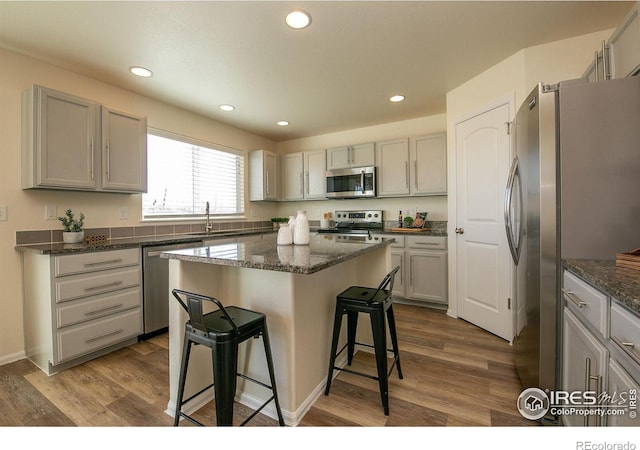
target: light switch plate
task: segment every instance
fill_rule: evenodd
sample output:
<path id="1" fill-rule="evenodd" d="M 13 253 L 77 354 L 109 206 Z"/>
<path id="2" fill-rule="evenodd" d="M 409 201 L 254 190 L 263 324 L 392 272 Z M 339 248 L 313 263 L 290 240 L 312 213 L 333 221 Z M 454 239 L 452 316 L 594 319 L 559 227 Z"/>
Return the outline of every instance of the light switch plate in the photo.
<path id="1" fill-rule="evenodd" d="M 0 221 L 7 221 L 8 219 L 8 209 L 7 205 L 0 205 Z"/>
<path id="2" fill-rule="evenodd" d="M 128 208 L 126 207 L 120 207 L 119 210 L 119 218 L 122 220 L 128 219 Z"/>
<path id="3" fill-rule="evenodd" d="M 57 218 L 57 207 L 54 205 L 46 205 L 45 208 L 45 220 L 56 220 Z"/>

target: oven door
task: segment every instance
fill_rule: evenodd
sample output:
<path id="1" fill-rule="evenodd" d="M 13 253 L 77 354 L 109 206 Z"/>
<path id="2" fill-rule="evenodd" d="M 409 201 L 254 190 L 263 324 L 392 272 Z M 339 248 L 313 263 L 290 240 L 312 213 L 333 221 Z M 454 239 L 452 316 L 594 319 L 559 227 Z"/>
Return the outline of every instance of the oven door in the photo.
<path id="1" fill-rule="evenodd" d="M 362 167 L 354 168 L 326 171 L 326 196 L 329 198 L 351 198 L 376 197 L 376 172 L 375 167 Z"/>

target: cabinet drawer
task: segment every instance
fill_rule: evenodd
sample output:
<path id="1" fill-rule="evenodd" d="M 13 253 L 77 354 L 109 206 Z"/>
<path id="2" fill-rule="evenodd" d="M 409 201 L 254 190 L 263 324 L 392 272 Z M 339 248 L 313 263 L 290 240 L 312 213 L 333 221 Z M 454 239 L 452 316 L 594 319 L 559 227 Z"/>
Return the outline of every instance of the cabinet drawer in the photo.
<path id="1" fill-rule="evenodd" d="M 400 236 L 396 234 L 384 234 L 386 235 L 382 235 L 382 237 L 391 239 L 395 239 L 394 243 L 390 244 L 390 247 L 399 248 L 404 248 L 405 244 L 405 236 Z"/>
<path id="2" fill-rule="evenodd" d="M 88 322 L 73 328 L 57 333 L 57 363 L 72 359 L 137 336 L 142 332 L 142 319 L 141 308 L 133 310 L 95 321 Z"/>
<path id="3" fill-rule="evenodd" d="M 55 299 L 56 303 L 104 293 L 140 285 L 141 283 L 141 271 L 139 267 L 129 267 L 131 268 L 118 269 L 101 272 L 95 274 L 72 277 L 62 279 L 54 281 L 55 291 Z"/>
<path id="4" fill-rule="evenodd" d="M 616 345 L 622 349 L 624 353 L 631 357 L 640 368 L 640 318 L 613 301 L 611 307 L 611 339 Z"/>
<path id="5" fill-rule="evenodd" d="M 72 325 L 95 319 L 126 310 L 141 306 L 141 291 L 140 287 L 135 287 L 129 289 L 121 290 L 93 297 L 89 300 L 81 300 L 68 305 L 64 304 L 56 309 L 57 328 L 61 328 Z"/>
<path id="6" fill-rule="evenodd" d="M 608 319 L 609 297 L 582 280 L 565 270 L 563 278 L 563 296 L 571 309 L 575 313 L 592 325 L 606 338 L 608 337 Z"/>
<path id="7" fill-rule="evenodd" d="M 406 236 L 408 248 L 436 249 L 446 250 L 447 246 L 446 237 L 434 236 Z"/>
<path id="8" fill-rule="evenodd" d="M 139 264 L 140 262 L 140 249 L 125 249 L 123 250 L 85 253 L 73 255 L 58 256 L 54 258 L 54 276 L 57 277 L 76 274 L 92 272 L 103 270 Z"/>

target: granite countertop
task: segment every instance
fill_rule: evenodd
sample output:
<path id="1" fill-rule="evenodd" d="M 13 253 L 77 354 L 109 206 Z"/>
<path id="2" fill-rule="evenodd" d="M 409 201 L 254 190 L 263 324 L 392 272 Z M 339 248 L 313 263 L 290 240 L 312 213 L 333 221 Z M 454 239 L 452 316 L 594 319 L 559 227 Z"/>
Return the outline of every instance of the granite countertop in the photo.
<path id="1" fill-rule="evenodd" d="M 219 265 L 250 268 L 302 274 L 311 274 L 392 243 L 393 239 L 369 239 L 362 237 L 341 236 L 311 233 L 310 245 L 297 245 L 277 246 L 277 232 L 238 237 L 236 242 L 216 244 L 212 242 L 208 245 L 194 248 L 163 252 L 160 257 L 165 258 Z"/>
<path id="2" fill-rule="evenodd" d="M 563 266 L 572 273 L 574 273 L 603 292 L 611 296 L 640 315 L 640 271 L 616 266 L 614 260 L 590 260 L 568 259 L 563 261 Z"/>
<path id="3" fill-rule="evenodd" d="M 193 243 L 200 246 L 203 241 L 219 238 L 263 233 L 265 231 L 244 231 L 231 231 L 191 234 L 156 236 L 147 236 L 126 238 L 108 239 L 102 242 L 90 244 L 83 243 L 73 244 L 58 243 L 25 245 L 19 245 L 14 248 L 21 252 L 31 252 L 48 255 L 58 255 L 130 248 L 137 248 L 149 246 L 178 244 L 181 243 Z"/>

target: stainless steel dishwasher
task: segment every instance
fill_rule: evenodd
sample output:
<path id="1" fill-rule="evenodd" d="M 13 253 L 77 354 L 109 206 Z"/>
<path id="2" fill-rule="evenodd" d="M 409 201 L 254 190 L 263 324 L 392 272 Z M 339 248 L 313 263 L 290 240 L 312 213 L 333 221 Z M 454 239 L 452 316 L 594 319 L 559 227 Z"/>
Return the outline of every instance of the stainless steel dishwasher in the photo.
<path id="1" fill-rule="evenodd" d="M 143 256 L 143 301 L 144 333 L 142 337 L 144 339 L 166 332 L 168 329 L 168 313 L 170 297 L 168 281 L 169 269 L 169 260 L 160 258 L 160 253 L 167 251 L 193 247 L 202 243 L 202 239 L 194 238 L 193 241 L 162 245 L 144 246 L 142 248 Z"/>

